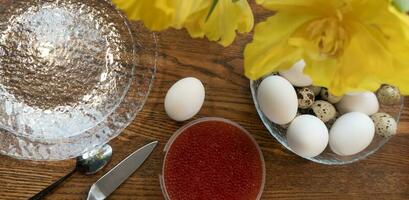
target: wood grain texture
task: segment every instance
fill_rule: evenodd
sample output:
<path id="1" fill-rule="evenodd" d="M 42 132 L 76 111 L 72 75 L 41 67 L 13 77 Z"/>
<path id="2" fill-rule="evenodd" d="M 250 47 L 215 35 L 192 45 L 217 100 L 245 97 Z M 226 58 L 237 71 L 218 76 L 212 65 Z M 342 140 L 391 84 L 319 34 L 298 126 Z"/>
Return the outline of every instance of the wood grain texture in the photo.
<path id="1" fill-rule="evenodd" d="M 153 140 L 159 140 L 160 144 L 146 163 L 108 199 L 137 199 L 152 200 L 163 199 L 158 177 L 161 172 L 163 154 L 162 150 L 167 141 L 174 132 L 185 123 L 174 122 L 167 117 L 163 107 L 163 100 L 167 90 L 176 80 L 188 76 L 195 76 L 203 81 L 207 91 L 204 107 L 196 117 L 214 116 L 227 118 L 236 121 L 244 127 L 255 137 L 263 152 L 266 162 L 267 180 L 262 199 L 403 199 L 409 199 L 409 99 L 407 99 L 406 107 L 399 128 L 399 134 L 375 154 L 360 162 L 342 166 L 328 166 L 316 164 L 305 160 L 289 152 L 276 141 L 265 129 L 258 116 L 253 104 L 249 88 L 249 82 L 243 75 L 243 63 L 242 54 L 243 46 L 251 39 L 251 35 L 240 35 L 233 45 L 226 48 L 202 39 L 191 39 L 184 30 L 169 30 L 159 34 L 160 40 L 160 52 L 158 64 L 158 74 L 150 96 L 144 108 L 135 121 L 117 138 L 110 142 L 114 150 L 113 159 L 107 167 L 96 175 L 88 176 L 77 173 L 46 199 L 67 200 L 85 199 L 90 185 L 120 161 L 136 149 Z M 70 171 L 74 166 L 75 162 L 71 160 L 59 162 L 40 162 L 20 161 L 0 155 L 0 199 L 8 200 L 27 199 Z M 259 7 L 252 5 L 257 15 L 257 21 L 264 19 L 269 13 Z"/>

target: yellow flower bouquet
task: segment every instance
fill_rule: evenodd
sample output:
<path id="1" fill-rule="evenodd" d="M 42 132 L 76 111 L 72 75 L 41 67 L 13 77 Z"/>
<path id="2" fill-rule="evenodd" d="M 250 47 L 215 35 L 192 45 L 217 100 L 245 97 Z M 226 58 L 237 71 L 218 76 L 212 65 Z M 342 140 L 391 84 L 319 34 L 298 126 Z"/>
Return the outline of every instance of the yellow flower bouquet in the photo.
<path id="1" fill-rule="evenodd" d="M 409 56 L 405 55 L 409 52 L 409 17 L 401 11 L 409 8 L 408 4 L 403 0 L 335 0 L 255 0 L 265 8 L 276 13 L 255 27 L 253 41 L 246 46 L 244 52 L 244 63 L 245 75 L 250 79 L 254 80 L 271 73 L 290 68 L 295 63 L 303 59 L 306 64 L 304 72 L 312 78 L 314 85 L 325 87 L 335 95 L 341 95 L 351 91 L 376 90 L 384 83 L 398 86 L 403 94 L 409 94 Z M 116 0 L 112 1 L 133 20 L 141 20 L 150 30 L 159 31 L 169 28 L 185 28 L 193 38 L 205 37 L 224 46 L 230 45 L 233 41 L 237 32 L 246 33 L 252 30 L 254 21 L 252 12 L 247 0 Z"/>
<path id="2" fill-rule="evenodd" d="M 209 40 L 218 42 L 224 46 L 230 45 L 233 41 L 236 35 L 236 31 L 243 33 L 248 32 L 252 30 L 254 21 L 252 12 L 247 0 L 219 0 L 215 1 L 209 0 L 113 0 L 114 4 L 125 12 L 131 20 L 140 20 L 144 22 L 145 26 L 154 31 L 160 31 L 169 28 L 177 28 L 175 29 L 185 28 L 193 38 L 206 36 Z"/>

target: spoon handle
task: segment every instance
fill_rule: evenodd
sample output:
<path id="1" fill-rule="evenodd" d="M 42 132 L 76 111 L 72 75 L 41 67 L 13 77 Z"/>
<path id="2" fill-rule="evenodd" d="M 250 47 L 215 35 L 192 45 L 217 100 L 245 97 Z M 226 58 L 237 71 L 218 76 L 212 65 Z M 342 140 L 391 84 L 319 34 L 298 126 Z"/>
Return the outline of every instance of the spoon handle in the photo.
<path id="1" fill-rule="evenodd" d="M 76 168 L 69 173 L 63 177 L 62 177 L 57 181 L 50 185 L 46 188 L 41 191 L 34 196 L 29 199 L 30 200 L 40 200 L 42 199 L 50 193 L 56 188 L 63 182 L 67 179 L 77 171 L 77 168 Z"/>

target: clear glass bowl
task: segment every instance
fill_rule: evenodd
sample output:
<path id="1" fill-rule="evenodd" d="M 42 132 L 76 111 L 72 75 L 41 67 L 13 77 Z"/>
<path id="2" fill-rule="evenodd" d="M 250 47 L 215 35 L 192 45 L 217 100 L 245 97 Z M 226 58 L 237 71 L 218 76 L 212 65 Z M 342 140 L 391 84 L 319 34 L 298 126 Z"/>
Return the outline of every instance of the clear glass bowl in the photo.
<path id="1" fill-rule="evenodd" d="M 361 160 L 374 153 L 386 143 L 389 141 L 390 137 L 383 137 L 379 135 L 375 134 L 374 138 L 371 144 L 365 149 L 359 153 L 351 156 L 340 156 L 332 152 L 328 146 L 325 151 L 318 156 L 310 158 L 308 157 L 304 158 L 317 163 L 332 165 L 339 165 L 352 163 Z M 275 137 L 283 146 L 292 152 L 294 151 L 289 147 L 286 137 L 286 129 L 281 126 L 274 123 L 269 120 L 263 113 L 260 108 L 257 97 L 257 92 L 259 85 L 264 78 L 254 81 L 250 81 L 250 86 L 253 99 L 255 106 L 260 117 L 263 123 L 271 135 Z M 394 117 L 397 123 L 399 122 L 399 119 L 403 109 L 404 103 L 404 97 L 401 98 L 401 103 L 393 106 L 388 106 L 380 105 L 380 109 L 379 112 L 384 112 L 389 114 Z"/>
<path id="2" fill-rule="evenodd" d="M 95 0 L 44 1 L 40 0 L 5 0 L 0 2 L 0 153 L 21 159 L 44 160 L 59 160 L 75 157 L 106 143 L 117 135 L 131 122 L 142 108 L 147 97 L 156 71 L 157 37 L 137 24 L 131 27 L 127 20 L 109 1 Z"/>
<path id="3" fill-rule="evenodd" d="M 165 181 L 165 165 L 167 160 L 167 156 L 170 149 L 171 149 L 172 145 L 177 138 L 187 129 L 197 124 L 199 124 L 205 122 L 211 122 L 213 121 L 226 123 L 238 128 L 252 140 L 259 153 L 262 167 L 262 175 L 261 186 L 258 193 L 257 200 L 262 198 L 261 197 L 264 189 L 265 183 L 265 179 L 266 173 L 264 157 L 260 148 L 256 141 L 250 133 L 241 126 L 233 121 L 222 118 L 214 117 L 207 117 L 199 119 L 190 122 L 182 127 L 173 134 L 165 146 L 164 149 L 165 154 L 162 169 L 162 173 L 159 178 L 160 178 L 160 183 L 162 191 L 163 194 L 165 199 L 170 200 L 166 186 Z"/>

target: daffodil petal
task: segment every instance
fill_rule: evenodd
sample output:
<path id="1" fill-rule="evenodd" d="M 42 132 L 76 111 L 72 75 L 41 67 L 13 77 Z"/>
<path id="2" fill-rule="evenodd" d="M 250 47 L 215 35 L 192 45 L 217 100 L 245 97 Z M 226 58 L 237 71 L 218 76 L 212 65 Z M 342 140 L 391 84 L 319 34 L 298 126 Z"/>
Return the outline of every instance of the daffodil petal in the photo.
<path id="1" fill-rule="evenodd" d="M 222 46 L 228 46 L 233 42 L 236 36 L 236 31 L 241 32 L 249 32 L 253 28 L 254 18 L 250 7 L 247 0 L 219 0 L 214 9 L 209 17 L 208 16 L 212 2 L 211 0 L 113 0 L 115 5 L 126 13 L 131 20 L 141 20 L 150 30 L 159 31 L 172 27 L 177 29 L 186 28 L 192 37 L 206 37 L 210 40 L 219 42 Z"/>
<path id="2" fill-rule="evenodd" d="M 288 16 L 283 22 L 290 22 L 308 13 L 317 17 L 308 22 L 297 24 L 295 29 L 290 36 L 283 34 L 272 34 L 272 27 L 281 30 L 294 30 L 293 24 L 282 25 L 272 24 L 268 27 L 264 27 L 264 34 L 260 34 L 256 27 L 255 40 L 245 48 L 245 68 L 247 77 L 254 79 L 279 69 L 283 64 L 292 59 L 302 52 L 301 58 L 306 61 L 305 73 L 312 77 L 314 84 L 329 88 L 330 91 L 336 95 L 341 95 L 347 92 L 369 90 L 374 91 L 383 83 L 391 84 L 399 87 L 404 94 L 409 94 L 409 57 L 407 53 L 409 49 L 409 16 L 400 12 L 391 4 L 391 0 L 255 0 L 267 8 Z M 266 39 L 269 35 L 273 35 L 273 42 Z"/>
<path id="3" fill-rule="evenodd" d="M 204 32 L 202 27 L 205 20 L 204 16 L 207 16 L 208 12 L 209 12 L 208 9 L 204 9 L 193 14 L 184 22 L 184 26 L 190 35 L 194 38 L 202 38 L 205 36 L 205 32 Z"/>
<path id="4" fill-rule="evenodd" d="M 256 0 L 256 2 L 266 8 L 274 11 L 297 12 L 301 12 L 303 13 L 312 11 L 324 13 L 327 12 L 328 8 L 339 4 L 343 2 L 339 0 L 328 0 L 324 1 L 320 0 Z"/>
<path id="5" fill-rule="evenodd" d="M 210 6 L 210 1 L 202 0 L 189 1 L 183 0 L 170 0 L 172 1 L 164 0 L 112 0 L 115 5 L 120 9 L 124 11 L 130 19 L 135 20 L 142 20 L 147 27 L 152 30 L 163 30 L 172 27 L 177 28 L 181 28 L 186 19 L 193 13 L 206 8 Z"/>
<path id="6" fill-rule="evenodd" d="M 210 16 L 207 21 L 202 20 L 201 22 L 202 26 L 201 26 L 204 33 L 209 40 L 219 42 L 221 45 L 226 46 L 230 45 L 236 37 L 236 30 L 240 32 L 248 32 L 252 29 L 254 22 L 253 14 L 247 0 L 241 0 L 234 2 L 231 0 L 219 0 L 219 1 L 215 8 Z"/>
<path id="7" fill-rule="evenodd" d="M 287 68 L 300 59 L 302 51 L 295 47 L 289 45 L 287 40 L 297 28 L 309 20 L 316 16 L 310 15 L 300 15 L 294 16 L 287 13 L 277 13 L 277 14 L 258 24 L 255 29 L 253 41 L 246 46 L 244 52 L 244 61 L 245 75 L 252 80 L 260 78 L 262 76 L 272 72 L 277 71 L 281 68 Z"/>
<path id="8" fill-rule="evenodd" d="M 360 11 L 358 12 L 351 12 L 352 16 L 360 20 L 365 21 L 371 21 L 379 16 L 382 11 L 382 10 L 386 11 L 386 9 L 390 4 L 389 0 L 349 0 L 347 1 L 349 5 L 351 10 Z"/>
<path id="9" fill-rule="evenodd" d="M 382 44 L 380 44 L 375 36 L 364 26 L 358 23 L 352 23 L 350 29 L 353 33 L 348 45 L 345 50 L 343 56 L 337 59 L 328 59 L 324 61 L 319 61 L 312 59 L 307 59 L 307 65 L 305 69 L 305 73 L 309 74 L 316 83 L 327 88 L 335 95 L 342 95 L 348 91 L 357 90 L 368 90 L 373 91 L 380 87 L 382 82 L 380 78 L 385 76 L 385 66 L 392 66 L 394 61 L 393 57 Z M 328 63 L 326 65 L 322 63 Z"/>
<path id="10" fill-rule="evenodd" d="M 131 0 L 112 0 L 116 7 L 124 11 L 130 19 L 135 20 L 142 20 L 147 27 L 152 30 L 162 30 L 168 28 L 172 25 L 171 20 L 172 22 L 172 11 L 168 10 L 164 10 L 156 7 L 156 2 L 147 1 Z"/>

